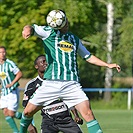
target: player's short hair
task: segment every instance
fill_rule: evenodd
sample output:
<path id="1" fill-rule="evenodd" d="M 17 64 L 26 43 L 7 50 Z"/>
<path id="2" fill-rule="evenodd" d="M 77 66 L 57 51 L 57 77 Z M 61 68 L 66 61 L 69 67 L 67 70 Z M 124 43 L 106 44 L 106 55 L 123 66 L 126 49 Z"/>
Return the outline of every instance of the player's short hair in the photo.
<path id="1" fill-rule="evenodd" d="M 37 60 L 41 57 L 45 57 L 45 55 L 39 55 L 34 61 L 34 65 L 37 65 Z"/>
<path id="2" fill-rule="evenodd" d="M 0 46 L 0 48 L 1 48 L 5 49 L 6 52 L 6 48 L 5 46 Z"/>
<path id="3" fill-rule="evenodd" d="M 65 11 L 61 9 L 57 9 L 62 12 L 66 15 Z"/>

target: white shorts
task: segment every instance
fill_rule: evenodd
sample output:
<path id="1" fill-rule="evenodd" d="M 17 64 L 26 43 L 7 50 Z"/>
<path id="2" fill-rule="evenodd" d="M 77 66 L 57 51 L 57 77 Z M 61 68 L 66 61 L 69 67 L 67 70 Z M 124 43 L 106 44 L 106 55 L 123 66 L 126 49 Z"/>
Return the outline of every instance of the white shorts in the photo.
<path id="1" fill-rule="evenodd" d="M 5 96 L 1 96 L 1 108 L 3 109 L 4 108 L 8 108 L 8 109 L 13 111 L 17 111 L 19 104 L 19 92 L 18 88 L 12 91 L 12 92 Z"/>
<path id="2" fill-rule="evenodd" d="M 79 83 L 75 81 L 68 81 L 52 80 L 44 80 L 41 87 L 39 87 L 33 95 L 31 99 L 28 101 L 31 103 L 38 106 L 45 106 L 58 99 L 61 98 L 68 107 L 69 108 L 74 106 L 86 100 L 88 100 L 88 98 L 82 89 Z"/>

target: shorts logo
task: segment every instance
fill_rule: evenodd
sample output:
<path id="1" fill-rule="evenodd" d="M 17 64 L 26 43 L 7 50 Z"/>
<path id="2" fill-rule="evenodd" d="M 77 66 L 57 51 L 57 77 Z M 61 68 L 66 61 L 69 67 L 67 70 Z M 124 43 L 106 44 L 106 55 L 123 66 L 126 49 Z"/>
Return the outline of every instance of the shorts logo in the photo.
<path id="1" fill-rule="evenodd" d="M 73 44 L 69 43 L 71 42 L 65 41 L 60 41 L 57 45 L 61 51 L 68 52 L 72 52 L 73 50 Z"/>
<path id="2" fill-rule="evenodd" d="M 54 104 L 47 106 L 42 109 L 43 112 L 49 114 L 50 115 L 62 112 L 67 110 L 67 109 L 66 105 L 62 102 L 60 103 Z"/>

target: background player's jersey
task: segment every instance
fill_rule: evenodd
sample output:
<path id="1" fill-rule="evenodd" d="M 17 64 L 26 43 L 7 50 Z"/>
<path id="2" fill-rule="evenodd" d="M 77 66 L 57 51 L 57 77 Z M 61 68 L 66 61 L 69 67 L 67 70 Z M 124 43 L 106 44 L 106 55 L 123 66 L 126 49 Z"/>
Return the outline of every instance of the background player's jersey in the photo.
<path id="1" fill-rule="evenodd" d="M 72 118 L 71 114 L 68 109 L 64 102 L 61 100 L 57 100 L 53 102 L 47 106 L 42 109 L 42 111 L 41 115 L 43 116 L 42 121 L 41 127 L 42 131 L 42 133 L 59 133 L 57 132 L 62 131 L 64 133 L 82 133 L 82 129 L 81 131 L 79 124 L 78 126 L 77 124 Z"/>
<path id="2" fill-rule="evenodd" d="M 47 122 L 49 119 L 55 122 L 60 123 L 64 123 L 68 121 L 65 121 L 66 116 L 67 117 L 71 117 L 71 115 L 69 111 L 67 106 L 66 105 L 63 101 L 59 99 L 60 100 L 57 100 L 53 102 L 45 107 L 43 107 L 41 115 L 43 116 L 43 121 Z"/>
<path id="3" fill-rule="evenodd" d="M 37 77 L 31 80 L 26 84 L 24 93 L 23 102 L 22 104 L 25 108 L 30 98 L 39 86 L 41 86 L 41 85 L 43 81 L 38 75 Z"/>
<path id="4" fill-rule="evenodd" d="M 10 88 L 6 88 L 6 85 L 11 83 L 14 79 L 16 75 L 19 71 L 19 69 L 14 62 L 8 59 L 6 59 L 3 64 L 0 64 L 0 78 L 2 86 L 2 90 L 1 95 L 5 96 L 6 95 L 8 94 L 13 90 L 19 86 L 19 83 L 17 82 L 12 86 Z"/>
<path id="5" fill-rule="evenodd" d="M 68 33 L 62 35 L 59 30 L 55 30 L 51 28 L 48 26 L 38 26 L 34 24 L 33 27 L 35 32 L 34 33 L 34 34 L 42 39 L 44 43 L 44 48 L 46 53 L 46 57 L 48 65 L 44 75 L 44 78 L 49 79 L 55 79 L 66 80 L 70 80 L 79 81 L 78 67 L 77 62 L 77 51 L 81 56 L 82 58 L 86 59 L 90 57 L 90 53 L 82 44 L 78 37 L 74 35 L 70 32 L 66 32 Z"/>

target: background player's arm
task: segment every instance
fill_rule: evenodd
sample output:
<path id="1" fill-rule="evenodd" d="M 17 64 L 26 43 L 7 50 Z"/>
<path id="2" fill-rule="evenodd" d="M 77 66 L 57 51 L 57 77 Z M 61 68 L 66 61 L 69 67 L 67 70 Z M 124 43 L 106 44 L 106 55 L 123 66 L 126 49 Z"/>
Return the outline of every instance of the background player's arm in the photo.
<path id="1" fill-rule="evenodd" d="M 10 88 L 12 86 L 17 82 L 19 81 L 19 80 L 22 76 L 22 72 L 20 71 L 19 70 L 15 77 L 13 81 L 11 83 L 6 85 L 6 88 Z"/>
<path id="2" fill-rule="evenodd" d="M 72 106 L 71 110 L 74 116 L 74 119 L 77 124 L 81 124 L 82 126 L 83 122 L 83 121 L 79 116 L 77 111 L 74 106 L 73 108 Z"/>
<path id="3" fill-rule="evenodd" d="M 24 92 L 24 95 L 22 103 L 23 107 L 25 108 L 32 94 L 30 93 L 33 93 L 27 90 L 28 91 Z"/>
<path id="4" fill-rule="evenodd" d="M 34 85 L 31 79 L 26 85 L 25 88 L 23 99 L 22 104 L 24 108 L 25 108 L 30 98 L 33 94 L 35 91 Z"/>

